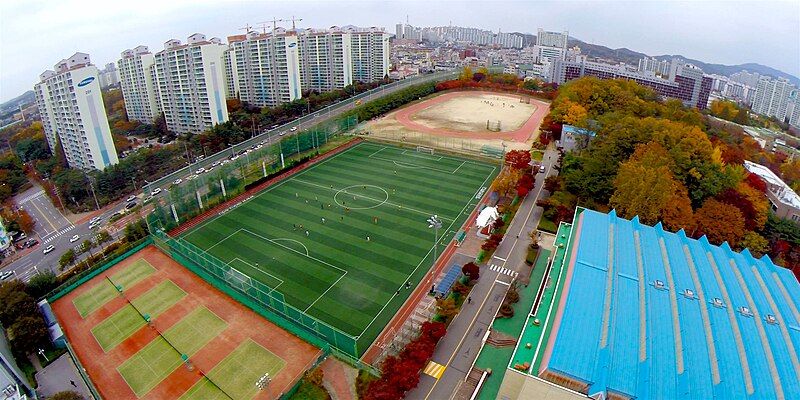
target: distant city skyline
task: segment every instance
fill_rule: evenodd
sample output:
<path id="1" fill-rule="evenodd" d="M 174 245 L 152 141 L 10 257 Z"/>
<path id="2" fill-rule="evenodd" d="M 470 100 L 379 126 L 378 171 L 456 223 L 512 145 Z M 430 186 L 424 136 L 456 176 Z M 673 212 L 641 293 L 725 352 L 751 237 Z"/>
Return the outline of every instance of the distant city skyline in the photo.
<path id="1" fill-rule="evenodd" d="M 650 55 L 677 54 L 709 63 L 728 64 L 759 63 L 800 77 L 800 1 L 768 2 L 581 2 L 472 2 L 466 1 L 416 2 L 357 1 L 353 2 L 296 2 L 188 1 L 178 0 L 169 2 L 146 0 L 125 3 L 84 1 L 33 1 L 7 0 L 0 4 L 0 102 L 8 100 L 32 88 L 41 72 L 50 68 L 65 55 L 79 51 L 91 54 L 96 65 L 101 66 L 118 59 L 122 51 L 144 43 L 155 52 L 163 49 L 163 43 L 172 38 L 183 40 L 197 31 L 222 38 L 244 32 L 240 29 L 248 24 L 255 26 L 274 17 L 279 19 L 302 18 L 297 27 L 328 27 L 333 25 L 380 26 L 393 34 L 395 23 L 408 21 L 415 26 L 440 26 L 449 24 L 507 32 L 535 33 L 538 27 L 553 31 L 569 30 L 571 36 L 587 42 L 614 48 L 623 47 Z M 292 27 L 290 22 L 278 23 L 285 27 Z"/>

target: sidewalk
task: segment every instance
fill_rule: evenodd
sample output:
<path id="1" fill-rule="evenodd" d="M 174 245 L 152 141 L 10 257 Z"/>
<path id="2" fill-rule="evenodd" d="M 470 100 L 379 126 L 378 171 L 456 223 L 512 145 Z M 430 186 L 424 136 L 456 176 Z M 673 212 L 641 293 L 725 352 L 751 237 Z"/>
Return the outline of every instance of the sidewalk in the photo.
<path id="1" fill-rule="evenodd" d="M 78 392 L 86 399 L 93 399 L 84 382 L 79 375 L 76 367 L 68 353 L 66 353 L 35 374 L 35 378 L 38 383 L 37 392 L 39 396 L 45 397 L 49 397 L 56 393 L 69 390 Z"/>

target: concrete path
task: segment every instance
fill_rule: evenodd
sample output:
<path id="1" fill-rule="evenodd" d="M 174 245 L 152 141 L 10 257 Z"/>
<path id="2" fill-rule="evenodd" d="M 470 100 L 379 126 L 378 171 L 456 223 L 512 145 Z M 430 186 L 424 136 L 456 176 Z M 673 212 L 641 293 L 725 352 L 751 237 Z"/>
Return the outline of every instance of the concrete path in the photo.
<path id="1" fill-rule="evenodd" d="M 466 378 L 485 338 L 504 297 L 509 284 L 512 280 L 511 276 L 502 273 L 503 269 L 514 271 L 524 271 L 527 246 L 530 240 L 528 234 L 537 227 L 543 210 L 534 204 L 539 199 L 550 195 L 543 188 L 545 177 L 558 174 L 552 167 L 559 155 L 553 150 L 548 150 L 545 154 L 542 163 L 548 168 L 544 174 L 537 174 L 536 185 L 530 195 L 524 199 L 504 238 L 491 259 L 481 266 L 481 277 L 471 292 L 472 302 L 464 305 L 461 311 L 448 328 L 448 333 L 438 345 L 432 360 L 447 367 L 439 380 L 423 374 L 417 388 L 407 393 L 406 399 L 450 399 Z M 489 267 L 494 264 L 496 271 Z"/>
<path id="2" fill-rule="evenodd" d="M 71 390 L 79 393 L 83 395 L 86 400 L 92 398 L 88 389 L 79 374 L 75 365 L 67 352 L 42 370 L 36 373 L 35 378 L 38 384 L 37 393 L 44 398 L 49 397 L 58 392 Z"/>

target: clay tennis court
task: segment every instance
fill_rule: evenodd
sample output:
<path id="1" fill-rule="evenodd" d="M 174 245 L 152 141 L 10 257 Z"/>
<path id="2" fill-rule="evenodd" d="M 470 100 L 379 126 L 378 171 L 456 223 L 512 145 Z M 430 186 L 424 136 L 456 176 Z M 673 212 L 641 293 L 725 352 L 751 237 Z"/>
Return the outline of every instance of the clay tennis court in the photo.
<path id="1" fill-rule="evenodd" d="M 103 398 L 114 399 L 211 399 L 215 398 L 260 399 L 276 398 L 289 390 L 322 353 L 319 349 L 286 332 L 232 299 L 172 260 L 152 245 L 138 252 L 54 302 L 52 306 L 76 354 Z M 273 378 L 268 389 L 258 391 L 255 382 L 267 372 Z M 181 354 L 188 356 L 188 364 L 181 358 Z M 147 322 L 151 318 L 152 328 Z"/>
<path id="2" fill-rule="evenodd" d="M 386 116 L 371 124 L 370 131 L 382 131 L 386 130 L 419 132 L 442 136 L 466 139 L 491 140 L 505 140 L 519 142 L 525 142 L 535 133 L 549 109 L 548 103 L 532 98 L 529 103 L 521 102 L 519 95 L 484 91 L 457 91 L 444 93 L 424 101 L 412 104 Z M 500 122 L 500 131 L 496 132 L 486 129 L 487 120 L 492 124 Z"/>

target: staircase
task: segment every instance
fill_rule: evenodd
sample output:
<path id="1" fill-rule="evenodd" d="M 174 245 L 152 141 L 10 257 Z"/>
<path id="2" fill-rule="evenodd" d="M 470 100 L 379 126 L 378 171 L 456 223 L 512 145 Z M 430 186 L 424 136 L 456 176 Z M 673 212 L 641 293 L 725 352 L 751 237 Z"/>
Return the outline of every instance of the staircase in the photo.
<path id="1" fill-rule="evenodd" d="M 469 400 L 476 389 L 484 370 L 480 369 L 474 366 L 470 371 L 466 378 L 466 380 L 461 383 L 451 399 L 453 400 Z"/>
<path id="2" fill-rule="evenodd" d="M 508 347 L 512 347 L 516 346 L 517 342 L 514 338 L 499 332 L 495 330 L 491 330 L 490 334 L 486 342 L 488 344 L 494 347 L 499 348 Z"/>

